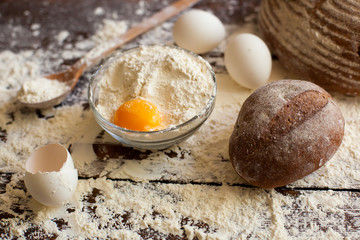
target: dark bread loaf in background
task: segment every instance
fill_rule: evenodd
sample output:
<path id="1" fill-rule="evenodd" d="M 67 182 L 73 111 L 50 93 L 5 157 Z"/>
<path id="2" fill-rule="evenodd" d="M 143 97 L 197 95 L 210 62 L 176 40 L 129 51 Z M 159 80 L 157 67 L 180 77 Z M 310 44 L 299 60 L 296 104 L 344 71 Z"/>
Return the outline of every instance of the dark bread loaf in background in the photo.
<path id="1" fill-rule="evenodd" d="M 307 0 L 286 1 L 282 0 L 262 0 L 260 8 L 258 22 L 260 31 L 263 39 L 269 47 L 272 53 L 277 56 L 282 65 L 288 70 L 297 74 L 300 78 L 309 80 L 321 86 L 327 90 L 340 92 L 349 95 L 356 95 L 360 94 L 360 0 L 327 0 L 329 1 L 315 0 L 311 1 Z"/>
<path id="2" fill-rule="evenodd" d="M 253 185 L 265 188 L 272 188 L 286 185 L 307 175 L 321 167 L 335 154 L 343 139 L 345 121 L 340 110 L 327 92 L 320 87 L 310 82 L 297 80 L 282 80 L 268 84 L 253 92 L 244 103 L 239 113 L 229 144 L 230 159 L 237 173 L 249 183 Z"/>

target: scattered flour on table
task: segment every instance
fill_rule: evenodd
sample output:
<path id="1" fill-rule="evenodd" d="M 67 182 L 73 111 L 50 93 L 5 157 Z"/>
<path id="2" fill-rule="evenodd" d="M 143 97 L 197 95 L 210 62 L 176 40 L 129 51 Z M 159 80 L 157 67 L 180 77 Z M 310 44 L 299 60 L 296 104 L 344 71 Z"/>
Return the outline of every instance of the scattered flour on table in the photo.
<path id="1" fill-rule="evenodd" d="M 343 239 L 339 232 L 345 232 L 344 226 L 339 226 L 338 221 L 346 221 L 348 215 L 356 212 L 360 205 L 355 196 L 347 192 L 319 191 L 305 191 L 297 197 L 279 193 L 274 190 L 266 190 L 258 188 L 246 188 L 225 185 L 221 186 L 215 186 L 184 184 L 137 183 L 133 182 L 107 180 L 103 178 L 79 180 L 78 188 L 71 201 L 62 206 L 51 208 L 39 204 L 21 189 L 17 189 L 18 178 L 14 178 L 7 185 L 7 192 L 12 194 L 8 197 L 0 193 L 0 200 L 3 208 L 8 214 L 13 214 L 12 205 L 15 201 L 22 212 L 15 220 L 10 218 L 3 221 L 6 227 L 10 227 L 12 236 L 23 236 L 27 229 L 34 227 L 38 227 L 48 234 L 56 234 L 61 239 L 113 238 L 122 239 L 141 239 L 139 234 L 153 231 L 161 234 L 165 238 L 169 234 L 190 239 L 246 239 L 250 238 L 259 239 Z M 350 237 L 357 237 L 357 231 L 347 231 Z M 64 222 L 63 228 L 59 231 L 57 223 Z"/>
<path id="2" fill-rule="evenodd" d="M 22 109 L 17 105 L 16 96 L 25 80 L 39 76 L 43 70 L 44 64 L 43 60 L 48 58 L 47 53 L 40 51 L 24 51 L 17 54 L 8 51 L 0 52 L 0 146 L 0 172 L 14 172 L 10 180 L 0 177 L 0 185 L 6 184 L 5 192 L 0 192 L 0 212 L 14 217 L 0 220 L 1 229 L 10 229 L 11 237 L 19 237 L 24 239 L 29 230 L 37 227 L 47 234 L 55 234 L 61 239 L 109 238 L 140 239 L 139 232 L 151 229 L 165 235 L 170 233 L 184 235 L 189 239 L 237 239 L 248 238 L 276 239 L 296 237 L 303 239 L 342 239 L 338 232 L 347 232 L 350 238 L 359 236 L 356 230 L 352 232 L 338 225 L 338 221 L 347 222 L 352 214 L 356 215 L 360 206 L 357 195 L 348 192 L 316 191 L 304 191 L 298 196 L 285 195 L 272 191 L 231 186 L 226 183 L 244 183 L 233 170 L 228 160 L 227 147 L 232 128 L 242 104 L 251 92 L 240 87 L 225 74 L 218 74 L 218 93 L 216 105 L 212 115 L 199 131 L 186 141 L 169 149 L 184 158 L 168 158 L 165 151 L 152 153 L 149 158 L 140 161 L 132 160 L 108 159 L 102 173 L 95 169 L 96 157 L 90 145 L 101 131 L 89 110 L 84 110 L 82 103 L 86 102 L 86 87 L 80 90 L 79 102 L 72 105 L 38 111 Z M 37 148 L 51 142 L 58 142 L 67 146 L 74 143 L 82 143 L 83 149 L 74 149 L 78 154 L 73 156 L 76 165 L 83 174 L 90 173 L 101 174 L 114 178 L 126 178 L 140 182 L 107 180 L 102 178 L 80 180 L 76 193 L 66 205 L 55 208 L 44 207 L 31 198 L 21 187 L 26 158 Z M 360 133 L 360 97 L 350 98 L 334 94 L 334 97 L 346 119 L 345 134 L 343 142 L 337 153 L 327 164 L 317 171 L 291 185 L 295 187 L 303 187 L 360 188 L 360 177 L 358 137 Z M 160 184 L 147 182 L 158 179 L 189 181 L 216 181 L 222 186 L 210 186 L 198 184 Z M 285 72 L 273 71 L 273 80 L 288 77 Z M 60 231 L 58 226 L 63 218 L 65 225 Z M 359 222 L 352 222 L 347 226 L 356 228 Z M 78 54 L 85 54 L 85 50 L 78 48 Z M 98 190 L 98 195 L 92 200 L 91 196 Z M 109 135 L 105 134 L 105 139 L 110 141 Z"/>
<path id="3" fill-rule="evenodd" d="M 48 99 L 67 90 L 67 86 L 65 86 L 61 83 L 42 78 L 46 73 L 50 73 L 56 66 L 60 65 L 59 61 L 52 61 L 57 58 L 61 62 L 61 58 L 68 59 L 77 58 L 86 54 L 88 49 L 95 45 L 99 38 L 106 39 L 114 37 L 126 30 L 126 26 L 125 22 L 113 21 L 112 25 L 108 19 L 106 24 L 99 27 L 97 32 L 90 41 L 86 39 L 78 43 L 79 47 L 67 52 L 53 53 L 49 51 L 39 50 L 28 50 L 15 53 L 8 51 L 4 51 L 0 53 L 0 72 L 2 73 L 0 77 L 0 149 L 1 157 L 0 166 L 3 172 L 15 172 L 24 170 L 24 161 L 36 148 L 52 142 L 59 142 L 65 145 L 80 141 L 91 142 L 101 130 L 92 117 L 92 113 L 88 111 L 84 111 L 81 105 L 86 99 L 86 88 L 81 89 L 81 98 L 83 101 L 71 107 L 52 108 L 40 111 L 40 114 L 45 116 L 39 117 L 35 110 L 20 109 L 17 97 L 20 95 L 22 99 L 31 102 Z M 68 32 L 64 30 L 55 36 L 55 40 L 62 42 L 69 36 Z M 118 26 L 117 32 L 112 28 L 106 27 L 107 25 Z M 25 89 L 21 90 L 24 84 Z M 27 92 L 26 96 L 22 91 Z"/>
<path id="4" fill-rule="evenodd" d="M 65 40 L 66 39 L 69 37 L 70 33 L 68 31 L 64 30 L 62 31 L 60 31 L 55 37 L 55 38 L 57 41 L 59 45 L 63 44 L 63 43 Z"/>
<path id="5" fill-rule="evenodd" d="M 105 10 L 101 7 L 98 7 L 94 10 L 94 14 L 97 16 L 104 15 L 105 14 Z"/>
<path id="6" fill-rule="evenodd" d="M 63 52 L 61 56 L 65 59 L 69 59 L 78 57 L 84 55 L 84 52 L 91 48 L 95 45 L 96 47 L 91 50 L 91 54 L 85 55 L 91 58 L 105 50 L 110 46 L 105 43 L 111 39 L 118 36 L 126 31 L 127 25 L 125 21 L 116 21 L 108 19 L 104 19 L 102 24 L 94 36 L 89 40 L 84 40 L 76 43 L 77 51 L 72 50 Z M 50 100 L 63 94 L 70 90 L 70 86 L 64 82 L 49 80 L 41 75 L 43 71 L 37 71 L 38 75 L 33 78 L 27 77 L 24 82 L 18 96 L 19 100 L 26 103 L 35 103 Z M 70 34 L 68 31 L 64 30 L 59 32 L 55 37 L 59 45 L 62 44 L 66 38 L 68 38 Z M 40 28 L 40 24 L 33 24 L 30 29 L 36 30 Z"/>
<path id="7" fill-rule="evenodd" d="M 97 45 L 101 45 L 105 41 L 107 41 L 122 34 L 127 31 L 128 26 L 127 22 L 122 20 L 117 21 L 110 19 L 104 19 L 102 23 L 103 24 L 99 26 L 97 31 L 96 31 L 95 35 L 92 36 L 92 38 Z"/>

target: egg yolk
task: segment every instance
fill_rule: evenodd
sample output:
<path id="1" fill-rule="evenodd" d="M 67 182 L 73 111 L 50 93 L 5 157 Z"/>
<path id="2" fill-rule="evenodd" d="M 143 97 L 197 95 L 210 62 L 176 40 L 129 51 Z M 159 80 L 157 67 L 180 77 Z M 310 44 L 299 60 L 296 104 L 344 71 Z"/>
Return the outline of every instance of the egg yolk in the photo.
<path id="1" fill-rule="evenodd" d="M 114 118 L 114 124 L 121 127 L 131 130 L 140 131 L 152 131 L 159 130 L 163 128 L 163 123 L 162 114 L 154 104 L 145 100 L 139 99 L 134 99 L 126 102 L 119 107 L 116 112 Z"/>

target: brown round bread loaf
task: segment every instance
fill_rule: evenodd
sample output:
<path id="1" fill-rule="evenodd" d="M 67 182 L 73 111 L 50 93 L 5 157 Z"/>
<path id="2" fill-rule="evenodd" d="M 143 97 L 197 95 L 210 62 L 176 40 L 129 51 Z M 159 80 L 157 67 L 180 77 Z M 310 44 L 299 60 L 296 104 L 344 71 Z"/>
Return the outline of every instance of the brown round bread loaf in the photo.
<path id="1" fill-rule="evenodd" d="M 282 80 L 270 83 L 256 90 L 245 101 L 239 113 L 229 144 L 229 151 L 230 159 L 237 173 L 252 185 L 265 188 L 273 188 L 283 186 L 304 177 L 322 166 L 335 154 L 343 139 L 345 121 L 340 110 L 327 92 L 320 87 L 310 82 L 297 80 Z"/>
<path id="2" fill-rule="evenodd" d="M 283 66 L 290 71 L 298 74 L 300 78 L 309 80 L 321 86 L 327 90 L 340 92 L 349 95 L 360 95 L 360 0 L 315 0 L 311 1 L 307 0 L 286 1 L 282 0 L 262 0 L 260 8 L 258 22 L 262 36 L 274 55 L 276 55 Z"/>

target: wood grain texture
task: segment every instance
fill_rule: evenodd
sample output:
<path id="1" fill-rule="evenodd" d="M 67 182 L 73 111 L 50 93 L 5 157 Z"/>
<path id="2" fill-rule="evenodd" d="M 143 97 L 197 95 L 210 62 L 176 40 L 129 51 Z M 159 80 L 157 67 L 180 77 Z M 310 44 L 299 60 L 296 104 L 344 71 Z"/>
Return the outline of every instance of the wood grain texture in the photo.
<path id="1" fill-rule="evenodd" d="M 112 181 L 81 179 L 79 183 L 81 190 L 77 198 L 81 200 L 81 204 L 69 204 L 60 209 L 64 212 L 61 218 L 33 201 L 31 197 L 24 191 L 23 182 L 14 182 L 9 175 L 2 175 L 3 184 L 18 186 L 19 190 L 16 196 L 11 196 L 11 203 L 2 203 L 9 206 L 8 210 L 0 212 L 0 237 L 5 238 L 12 238 L 12 231 L 14 227 L 28 226 L 26 230 L 22 236 L 28 239 L 42 239 L 73 238 L 79 236 L 90 238 L 109 239 L 115 234 L 132 230 L 133 234 L 141 239 L 201 239 L 201 232 L 211 237 L 220 236 L 220 239 L 235 239 L 239 238 L 260 239 L 283 239 L 296 238 L 341 239 L 345 237 L 357 239 L 360 228 L 359 220 L 360 212 L 360 192 L 301 190 L 279 189 L 275 191 L 270 191 L 257 188 L 248 188 L 240 186 L 229 186 L 225 185 L 215 186 L 205 184 L 153 183 L 140 183 L 124 181 Z M 177 223 L 173 233 L 165 233 L 158 226 L 146 227 L 140 223 L 143 218 L 149 221 L 168 223 L 170 221 Z M 133 201 L 127 198 L 115 197 L 125 191 L 132 191 L 134 199 L 140 203 L 147 200 L 146 195 L 152 196 L 152 204 L 144 205 L 139 208 L 131 208 Z M 113 208 L 105 218 L 99 214 L 109 207 L 105 203 L 110 200 L 125 208 Z M 200 197 L 208 196 L 209 200 L 193 199 L 185 194 L 192 191 L 201 192 Z M 174 214 L 170 216 L 160 212 L 162 199 L 169 199 L 166 212 Z M 199 211 L 209 215 L 208 220 L 194 218 L 191 213 Z M 213 219 L 221 215 L 220 211 L 228 214 L 223 225 Z M 191 237 L 187 231 L 190 228 L 197 228 L 200 235 Z M 90 235 L 81 229 L 96 227 L 97 233 Z M 86 226 L 72 220 L 79 217 L 87 219 Z M 211 204 L 211 199 L 223 199 L 219 206 Z M 47 214 L 48 218 L 40 221 L 36 218 L 37 214 Z M 50 230 L 44 227 L 48 224 L 53 224 L 57 230 Z M 332 203 L 322 204 L 322 198 L 332 199 Z M 107 188 L 111 188 L 112 194 L 108 195 Z M 6 193 L 0 191 L 0 198 Z M 239 219 L 239 213 L 245 214 Z M 18 197 L 25 193 L 25 198 Z M 186 206 L 186 211 L 185 209 L 178 206 Z"/>

